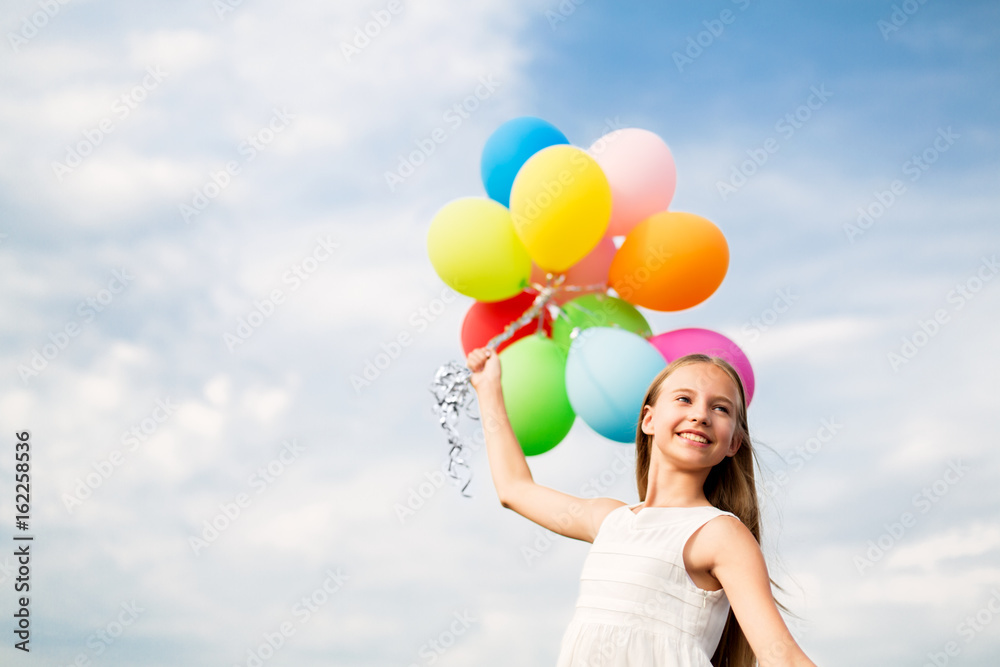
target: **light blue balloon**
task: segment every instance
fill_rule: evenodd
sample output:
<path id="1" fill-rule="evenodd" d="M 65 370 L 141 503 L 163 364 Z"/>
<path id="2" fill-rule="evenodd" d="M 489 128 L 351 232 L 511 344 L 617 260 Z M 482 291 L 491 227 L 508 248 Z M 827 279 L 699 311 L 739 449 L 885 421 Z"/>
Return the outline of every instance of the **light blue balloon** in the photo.
<path id="1" fill-rule="evenodd" d="M 644 338 L 624 329 L 608 327 L 592 327 L 581 331 L 572 341 L 567 359 L 566 374 L 567 395 L 574 410 L 594 431 L 616 442 L 635 442 L 644 397 L 651 383 L 658 373 L 666 367 L 666 361 L 657 349 Z"/>
<path id="2" fill-rule="evenodd" d="M 484 147 L 481 160 L 481 175 L 484 186 L 490 198 L 508 207 L 511 188 L 516 175 L 523 164 L 533 155 L 542 149 L 552 145 L 570 143 L 564 134 L 551 124 L 537 117 L 523 116 L 508 121 L 499 126 L 488 139 Z"/>

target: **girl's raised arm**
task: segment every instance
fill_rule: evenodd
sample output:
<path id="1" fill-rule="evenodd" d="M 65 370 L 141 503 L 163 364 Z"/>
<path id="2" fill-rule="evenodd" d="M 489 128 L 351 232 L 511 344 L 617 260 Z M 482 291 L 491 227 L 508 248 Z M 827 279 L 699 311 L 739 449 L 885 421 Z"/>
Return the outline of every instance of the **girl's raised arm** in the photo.
<path id="1" fill-rule="evenodd" d="M 481 348 L 469 353 L 467 365 L 473 372 L 471 382 L 477 393 L 492 477 L 501 504 L 546 528 L 567 537 L 592 542 L 603 519 L 611 511 L 625 503 L 611 498 L 582 498 L 561 492 L 534 482 L 523 451 L 510 424 L 504 403 L 500 381 L 500 363 L 496 351 Z"/>
<path id="2" fill-rule="evenodd" d="M 739 520 L 729 517 L 720 517 L 702 526 L 698 550 L 708 555 L 712 564 L 709 571 L 722 585 L 735 616 L 761 667 L 816 667 L 795 641 L 780 614 L 773 596 L 768 571 L 760 547 L 753 535 Z"/>

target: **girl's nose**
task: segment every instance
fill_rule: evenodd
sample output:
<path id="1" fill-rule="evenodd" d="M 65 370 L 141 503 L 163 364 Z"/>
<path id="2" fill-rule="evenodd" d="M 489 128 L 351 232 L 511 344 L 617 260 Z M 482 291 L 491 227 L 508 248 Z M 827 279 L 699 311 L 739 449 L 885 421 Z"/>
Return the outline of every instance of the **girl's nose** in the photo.
<path id="1" fill-rule="evenodd" d="M 688 416 L 692 421 L 708 423 L 708 420 L 710 413 L 704 406 L 696 405 L 692 405 Z"/>

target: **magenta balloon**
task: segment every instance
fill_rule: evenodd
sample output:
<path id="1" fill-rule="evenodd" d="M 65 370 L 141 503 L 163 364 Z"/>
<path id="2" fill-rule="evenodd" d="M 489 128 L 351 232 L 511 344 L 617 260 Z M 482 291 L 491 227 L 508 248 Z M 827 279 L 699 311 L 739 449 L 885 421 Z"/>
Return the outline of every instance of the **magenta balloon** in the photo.
<path id="1" fill-rule="evenodd" d="M 755 385 L 754 375 L 749 360 L 741 349 L 731 340 L 721 334 L 710 330 L 698 328 L 686 328 L 659 334 L 648 339 L 651 344 L 658 349 L 668 363 L 688 354 L 700 353 L 723 358 L 734 366 L 743 383 L 748 406 L 753 397 Z"/>

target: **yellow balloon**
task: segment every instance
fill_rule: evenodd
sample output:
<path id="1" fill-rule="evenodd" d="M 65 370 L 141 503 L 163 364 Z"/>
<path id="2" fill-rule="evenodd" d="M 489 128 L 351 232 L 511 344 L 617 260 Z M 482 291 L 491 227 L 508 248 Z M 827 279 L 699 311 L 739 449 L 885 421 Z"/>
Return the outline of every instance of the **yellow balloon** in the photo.
<path id="1" fill-rule="evenodd" d="M 523 244 L 514 231 L 509 210 L 504 206 L 490 199 L 475 197 L 466 197 L 449 202 L 435 214 L 430 226 L 427 241 L 430 260 L 439 277 L 448 285 L 460 293 L 485 302 L 499 301 L 515 296 L 528 286 L 531 269 L 531 260 Z"/>
<path id="2" fill-rule="evenodd" d="M 561 273 L 587 255 L 598 243 L 607 229 L 612 205 L 610 184 L 597 162 L 582 149 L 569 145 L 553 145 L 545 148 L 531 156 L 516 174 L 510 197 L 510 210 L 515 229 L 531 257 L 539 267 L 549 272 Z"/>

